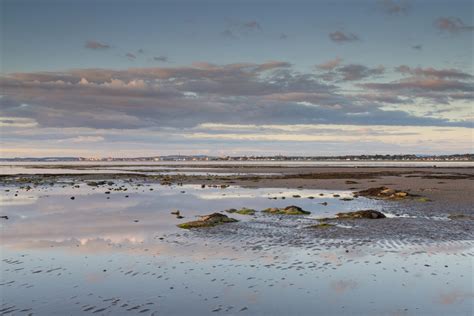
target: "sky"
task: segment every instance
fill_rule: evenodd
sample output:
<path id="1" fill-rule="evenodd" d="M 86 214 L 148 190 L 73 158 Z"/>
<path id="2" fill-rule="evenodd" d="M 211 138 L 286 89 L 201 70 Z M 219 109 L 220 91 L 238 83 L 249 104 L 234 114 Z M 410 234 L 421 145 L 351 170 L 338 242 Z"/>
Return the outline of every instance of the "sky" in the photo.
<path id="1" fill-rule="evenodd" d="M 473 65 L 474 6 L 471 0 L 335 0 L 328 1 L 214 0 L 127 0 L 0 0 L 0 157 L 80 156 L 85 157 L 132 157 L 177 154 L 237 155 L 439 154 L 473 153 L 474 110 L 473 105 L 474 72 Z"/>

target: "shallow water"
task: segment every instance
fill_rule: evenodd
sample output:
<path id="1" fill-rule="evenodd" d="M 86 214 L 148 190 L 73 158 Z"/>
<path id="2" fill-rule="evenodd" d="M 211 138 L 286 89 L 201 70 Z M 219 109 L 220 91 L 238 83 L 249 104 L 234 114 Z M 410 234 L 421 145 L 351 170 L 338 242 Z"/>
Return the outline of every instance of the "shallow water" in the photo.
<path id="1" fill-rule="evenodd" d="M 244 174 L 249 175 L 276 175 L 280 173 L 269 173 L 249 172 L 222 173 L 218 167 L 227 166 L 232 167 L 239 166 L 243 167 L 248 166 L 279 166 L 287 168 L 290 167 L 431 167 L 435 166 L 440 167 L 474 167 L 474 161 L 362 161 L 159 161 L 155 162 L 147 161 L 110 161 L 106 162 L 102 161 L 83 161 L 79 162 L 5 162 L 0 164 L 0 174 L 8 175 L 21 174 L 63 174 L 106 173 L 128 173 L 161 174 L 212 175 L 240 175 Z"/>
<path id="2" fill-rule="evenodd" d="M 78 315 L 82 314 L 201 315 L 213 314 L 240 315 L 337 315 L 351 314 L 372 315 L 467 315 L 472 314 L 473 240 L 425 240 L 415 243 L 389 237 L 379 240 L 330 238 L 307 231 L 307 226 L 316 222 L 314 218 L 331 216 L 336 212 L 370 208 L 384 211 L 384 202 L 362 198 L 346 201 L 339 199 L 352 196 L 351 192 L 340 191 L 226 188 L 203 188 L 193 185 L 176 186 L 144 185 L 115 181 L 114 185 L 98 187 L 66 181 L 53 187 L 41 186 L 28 191 L 12 187 L 2 188 L 1 215 L 8 215 L 9 219 L 0 221 L 2 238 L 1 244 L 0 313 L 47 315 Z M 229 215 L 241 221 L 202 231 L 179 230 L 175 224 L 195 219 L 195 216 L 232 208 L 250 207 L 259 210 L 269 207 L 281 207 L 295 204 L 312 212 L 309 216 L 280 216 L 259 214 L 255 216 Z M 178 208 L 185 217 L 181 221 L 169 213 Z M 122 185 L 128 191 L 113 191 Z M 351 230 L 352 224 L 337 229 Z"/>

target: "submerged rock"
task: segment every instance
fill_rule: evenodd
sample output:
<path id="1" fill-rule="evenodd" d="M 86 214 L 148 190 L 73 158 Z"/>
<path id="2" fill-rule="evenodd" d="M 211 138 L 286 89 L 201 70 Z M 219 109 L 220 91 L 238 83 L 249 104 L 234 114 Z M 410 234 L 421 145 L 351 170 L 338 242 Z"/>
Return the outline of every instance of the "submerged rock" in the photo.
<path id="1" fill-rule="evenodd" d="M 386 218 L 386 216 L 382 213 L 378 211 L 374 210 L 362 210 L 358 211 L 343 213 L 337 213 L 336 215 L 336 219 L 377 219 Z"/>
<path id="2" fill-rule="evenodd" d="M 229 217 L 223 214 L 218 213 L 214 213 L 209 215 L 203 216 L 201 216 L 201 219 L 177 225 L 180 228 L 186 229 L 197 228 L 211 227 L 219 225 L 226 223 L 237 222 L 237 220 L 233 218 L 229 218 Z"/>
<path id="3" fill-rule="evenodd" d="M 474 216 L 473 215 L 459 214 L 450 214 L 448 217 L 449 219 L 454 220 L 474 220 Z"/>
<path id="4" fill-rule="evenodd" d="M 254 215 L 256 211 L 253 209 L 245 208 L 245 207 L 239 210 L 231 208 L 233 209 L 230 209 L 226 210 L 226 212 L 231 213 L 236 213 L 242 215 Z"/>
<path id="5" fill-rule="evenodd" d="M 311 213 L 311 212 L 303 210 L 303 209 L 297 206 L 288 206 L 284 208 L 268 208 L 262 211 L 263 212 L 272 214 L 291 215 L 307 215 Z"/>
<path id="6" fill-rule="evenodd" d="M 336 226 L 333 224 L 325 223 L 325 222 L 321 222 L 321 223 L 314 225 L 310 226 L 310 228 L 323 228 L 321 229 L 328 228 Z"/>
<path id="7" fill-rule="evenodd" d="M 354 193 L 359 196 L 370 197 L 368 198 L 390 199 L 403 199 L 410 196 L 408 192 L 391 189 L 383 186 L 381 187 L 371 188 Z"/>

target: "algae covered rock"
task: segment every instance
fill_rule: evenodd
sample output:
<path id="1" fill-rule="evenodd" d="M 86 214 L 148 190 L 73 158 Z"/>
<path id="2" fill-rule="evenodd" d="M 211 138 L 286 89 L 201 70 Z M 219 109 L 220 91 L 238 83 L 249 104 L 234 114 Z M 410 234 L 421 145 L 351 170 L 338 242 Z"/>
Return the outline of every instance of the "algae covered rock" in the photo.
<path id="1" fill-rule="evenodd" d="M 271 214 L 288 215 L 307 215 L 311 213 L 308 211 L 306 211 L 301 208 L 297 206 L 288 206 L 284 208 L 268 208 L 264 210 L 263 211 L 263 212 Z"/>
<path id="2" fill-rule="evenodd" d="M 358 211 L 342 213 L 337 213 L 336 215 L 336 219 L 377 219 L 386 218 L 386 216 L 382 213 L 378 211 L 374 210 L 360 210 Z"/>
<path id="3" fill-rule="evenodd" d="M 399 199 L 403 199 L 409 197 L 410 195 L 408 192 L 391 189 L 383 186 L 381 187 L 371 188 L 357 192 L 355 193 L 359 196 L 362 196 L 371 198 L 388 199 L 392 199 L 394 200 Z"/>
<path id="4" fill-rule="evenodd" d="M 242 215 L 254 215 L 256 211 L 253 209 L 245 208 L 245 207 L 239 210 L 231 208 L 233 209 L 230 209 L 226 210 L 226 212 L 231 213 L 236 213 Z"/>
<path id="5" fill-rule="evenodd" d="M 451 214 L 447 217 L 452 220 L 474 220 L 474 216 L 470 215 L 462 214 Z"/>
<path id="6" fill-rule="evenodd" d="M 226 223 L 237 222 L 237 220 L 233 218 L 229 218 L 229 217 L 223 214 L 219 213 L 214 213 L 212 214 L 203 216 L 198 220 L 184 223 L 177 225 L 180 228 L 186 229 L 211 227 L 219 225 Z"/>

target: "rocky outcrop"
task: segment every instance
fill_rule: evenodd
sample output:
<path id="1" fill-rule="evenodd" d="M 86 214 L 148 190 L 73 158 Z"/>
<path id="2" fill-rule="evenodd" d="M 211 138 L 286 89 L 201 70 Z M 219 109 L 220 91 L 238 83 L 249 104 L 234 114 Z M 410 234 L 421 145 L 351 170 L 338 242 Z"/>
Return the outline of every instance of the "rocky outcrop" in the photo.
<path id="1" fill-rule="evenodd" d="M 229 217 L 223 214 L 219 213 L 214 213 L 212 214 L 203 216 L 198 220 L 185 223 L 177 225 L 179 227 L 184 229 L 199 228 L 211 227 L 219 225 L 226 223 L 237 222 L 237 220 L 233 218 L 229 218 Z"/>
<path id="2" fill-rule="evenodd" d="M 360 210 L 358 211 L 342 213 L 337 213 L 336 215 L 336 219 L 377 219 L 386 218 L 386 216 L 382 213 L 378 211 L 374 210 Z"/>
<path id="3" fill-rule="evenodd" d="M 387 187 L 381 186 L 383 187 L 370 188 L 362 191 L 356 192 L 355 193 L 357 196 L 361 196 L 371 198 L 386 199 L 397 200 L 406 198 L 410 196 L 408 192 L 391 189 Z"/>
<path id="4" fill-rule="evenodd" d="M 235 209 L 229 209 L 225 211 L 229 213 L 234 213 L 242 215 L 253 215 L 257 212 L 253 209 L 245 208 L 245 207 L 239 210 Z"/>
<path id="5" fill-rule="evenodd" d="M 290 215 L 307 215 L 311 213 L 311 212 L 303 210 L 303 209 L 297 206 L 288 206 L 284 208 L 268 208 L 262 211 L 263 212 L 271 214 Z"/>

